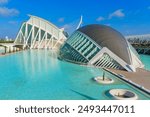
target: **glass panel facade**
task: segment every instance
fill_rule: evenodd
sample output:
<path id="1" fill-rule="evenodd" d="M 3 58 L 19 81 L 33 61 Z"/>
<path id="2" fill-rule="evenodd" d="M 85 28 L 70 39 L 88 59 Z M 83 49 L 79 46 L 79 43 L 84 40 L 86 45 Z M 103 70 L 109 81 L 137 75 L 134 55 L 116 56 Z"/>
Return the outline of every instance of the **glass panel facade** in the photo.
<path id="1" fill-rule="evenodd" d="M 103 67 L 107 68 L 111 68 L 120 69 L 124 69 L 120 66 L 122 65 L 120 65 L 113 59 L 107 54 L 105 53 L 101 58 L 96 61 L 93 65 L 97 67 L 100 67 L 105 68 Z"/>
<path id="2" fill-rule="evenodd" d="M 81 63 L 85 64 L 89 62 L 100 50 L 101 47 L 98 47 L 90 38 L 83 34 L 78 31 L 74 32 L 76 33 L 73 33 L 61 49 L 60 52 L 64 59 L 71 60 L 73 61 L 71 62 Z"/>

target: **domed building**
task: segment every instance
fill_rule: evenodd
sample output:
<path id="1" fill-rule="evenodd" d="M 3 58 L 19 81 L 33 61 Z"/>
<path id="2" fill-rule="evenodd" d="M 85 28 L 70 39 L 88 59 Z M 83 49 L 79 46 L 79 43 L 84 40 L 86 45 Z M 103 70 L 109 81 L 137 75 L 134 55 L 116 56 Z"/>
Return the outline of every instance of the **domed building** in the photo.
<path id="1" fill-rule="evenodd" d="M 138 54 L 135 50 L 128 42 L 121 33 L 120 33 L 114 29 L 108 26 L 102 25 L 95 24 L 91 25 L 88 25 L 78 29 L 69 37 L 65 43 L 61 48 L 60 53 L 60 57 L 65 60 L 75 63 L 92 66 L 103 68 L 107 68 L 122 69 L 126 70 L 130 72 L 135 72 L 137 67 L 138 68 L 143 68 L 144 66 L 140 59 Z"/>

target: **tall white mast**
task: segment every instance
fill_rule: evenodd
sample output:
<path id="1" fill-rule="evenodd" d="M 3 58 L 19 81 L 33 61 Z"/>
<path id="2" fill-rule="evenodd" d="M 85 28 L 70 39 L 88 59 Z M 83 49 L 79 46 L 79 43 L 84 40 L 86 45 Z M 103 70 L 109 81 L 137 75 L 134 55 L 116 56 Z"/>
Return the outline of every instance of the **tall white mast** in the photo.
<path id="1" fill-rule="evenodd" d="M 83 16 L 81 15 L 80 21 L 76 29 L 76 30 L 79 29 L 83 22 Z"/>

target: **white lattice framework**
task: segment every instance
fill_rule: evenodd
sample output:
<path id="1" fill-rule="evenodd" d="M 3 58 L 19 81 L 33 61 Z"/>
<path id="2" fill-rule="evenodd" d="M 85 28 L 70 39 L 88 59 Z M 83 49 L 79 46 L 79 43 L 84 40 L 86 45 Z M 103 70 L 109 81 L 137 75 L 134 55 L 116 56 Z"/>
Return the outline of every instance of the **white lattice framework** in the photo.
<path id="1" fill-rule="evenodd" d="M 18 34 L 14 43 L 14 44 L 18 45 L 22 44 L 23 46 L 23 48 L 27 48 L 34 49 L 34 48 L 38 49 L 42 48 L 43 49 L 55 49 L 57 48 L 67 39 L 63 32 L 65 32 L 61 29 L 60 29 L 51 23 L 41 18 L 34 16 L 29 15 L 30 17 L 30 19 L 26 22 L 23 23 Z"/>

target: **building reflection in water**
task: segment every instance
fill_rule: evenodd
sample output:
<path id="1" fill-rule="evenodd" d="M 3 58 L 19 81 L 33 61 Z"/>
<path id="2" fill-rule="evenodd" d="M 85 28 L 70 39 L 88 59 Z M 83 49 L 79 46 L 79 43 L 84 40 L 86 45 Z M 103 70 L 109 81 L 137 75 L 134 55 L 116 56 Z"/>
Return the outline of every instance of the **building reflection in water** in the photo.
<path id="1" fill-rule="evenodd" d="M 52 68 L 54 72 L 55 69 L 59 69 L 59 67 L 57 57 L 57 53 L 55 51 L 43 50 L 29 50 L 25 52 L 22 52 L 22 60 L 20 60 L 20 65 L 22 66 L 24 73 L 24 75 L 28 75 L 33 78 L 35 78 L 35 76 L 42 75 L 43 73 L 48 74 L 49 71 L 50 73 Z"/>

